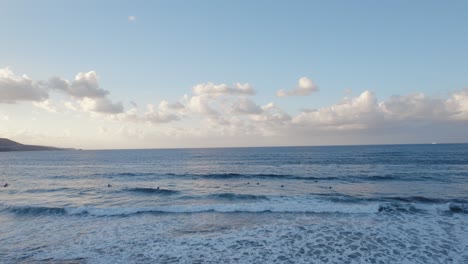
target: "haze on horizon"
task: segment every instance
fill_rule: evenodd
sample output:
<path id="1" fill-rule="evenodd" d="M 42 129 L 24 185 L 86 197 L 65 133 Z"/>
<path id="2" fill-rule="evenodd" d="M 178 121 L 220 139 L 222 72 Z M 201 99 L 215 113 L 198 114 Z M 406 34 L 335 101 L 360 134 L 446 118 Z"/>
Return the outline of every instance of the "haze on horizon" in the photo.
<path id="1" fill-rule="evenodd" d="M 468 33 L 468 2 L 464 1 L 329 1 L 224 1 L 155 1 L 150 3 L 129 1 L 84 1 L 79 5 L 66 1 L 1 1 L 0 19 L 0 136 L 27 144 L 91 149 L 138 148 L 375 144 L 414 143 L 468 143 Z"/>

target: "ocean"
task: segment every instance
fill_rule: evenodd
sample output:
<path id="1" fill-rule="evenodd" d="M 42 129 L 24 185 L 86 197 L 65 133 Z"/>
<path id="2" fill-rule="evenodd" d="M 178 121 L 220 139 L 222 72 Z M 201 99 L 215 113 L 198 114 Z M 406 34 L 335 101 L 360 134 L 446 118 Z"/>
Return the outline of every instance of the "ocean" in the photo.
<path id="1" fill-rule="evenodd" d="M 403 145 L 247 148 L 77 151 L 6 152 L 0 154 L 0 263 L 372 263 L 468 263 L 468 144 L 435 144 L 431 145 Z"/>

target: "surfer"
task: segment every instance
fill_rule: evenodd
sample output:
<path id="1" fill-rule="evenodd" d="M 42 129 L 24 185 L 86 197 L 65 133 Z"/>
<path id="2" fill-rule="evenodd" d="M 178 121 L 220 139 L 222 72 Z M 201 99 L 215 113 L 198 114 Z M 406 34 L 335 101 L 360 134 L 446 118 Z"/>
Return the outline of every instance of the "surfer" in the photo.
<path id="1" fill-rule="evenodd" d="M 112 187 L 112 185 L 110 184 L 108 184 L 107 187 Z"/>
<path id="2" fill-rule="evenodd" d="M 6 183 L 2 186 L 6 188 L 7 186 L 8 188 L 8 183 Z"/>
<path id="3" fill-rule="evenodd" d="M 159 185 L 156 189 L 157 190 L 159 190 L 160 189 Z"/>

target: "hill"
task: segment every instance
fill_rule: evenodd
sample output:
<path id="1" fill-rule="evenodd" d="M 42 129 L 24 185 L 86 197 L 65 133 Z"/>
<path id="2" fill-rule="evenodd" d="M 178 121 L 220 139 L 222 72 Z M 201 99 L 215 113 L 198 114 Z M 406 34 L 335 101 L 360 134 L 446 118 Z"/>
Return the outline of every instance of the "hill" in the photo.
<path id="1" fill-rule="evenodd" d="M 68 149 L 45 146 L 29 145 L 22 144 L 5 138 L 0 138 L 0 152 L 15 151 L 34 151 L 55 150 L 66 150 Z"/>

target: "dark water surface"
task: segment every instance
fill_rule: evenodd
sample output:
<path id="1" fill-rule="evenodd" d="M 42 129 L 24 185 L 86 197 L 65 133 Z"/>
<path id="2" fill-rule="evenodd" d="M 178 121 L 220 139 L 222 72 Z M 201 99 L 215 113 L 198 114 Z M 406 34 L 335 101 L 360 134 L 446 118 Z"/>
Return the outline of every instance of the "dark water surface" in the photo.
<path id="1" fill-rule="evenodd" d="M 0 181 L 10 185 L 0 190 L 0 263 L 216 263 L 220 262 L 231 263 L 468 263 L 468 144 L 439 145 L 424 145 L 257 148 L 146 150 L 75 151 L 20 152 L 0 153 Z"/>

